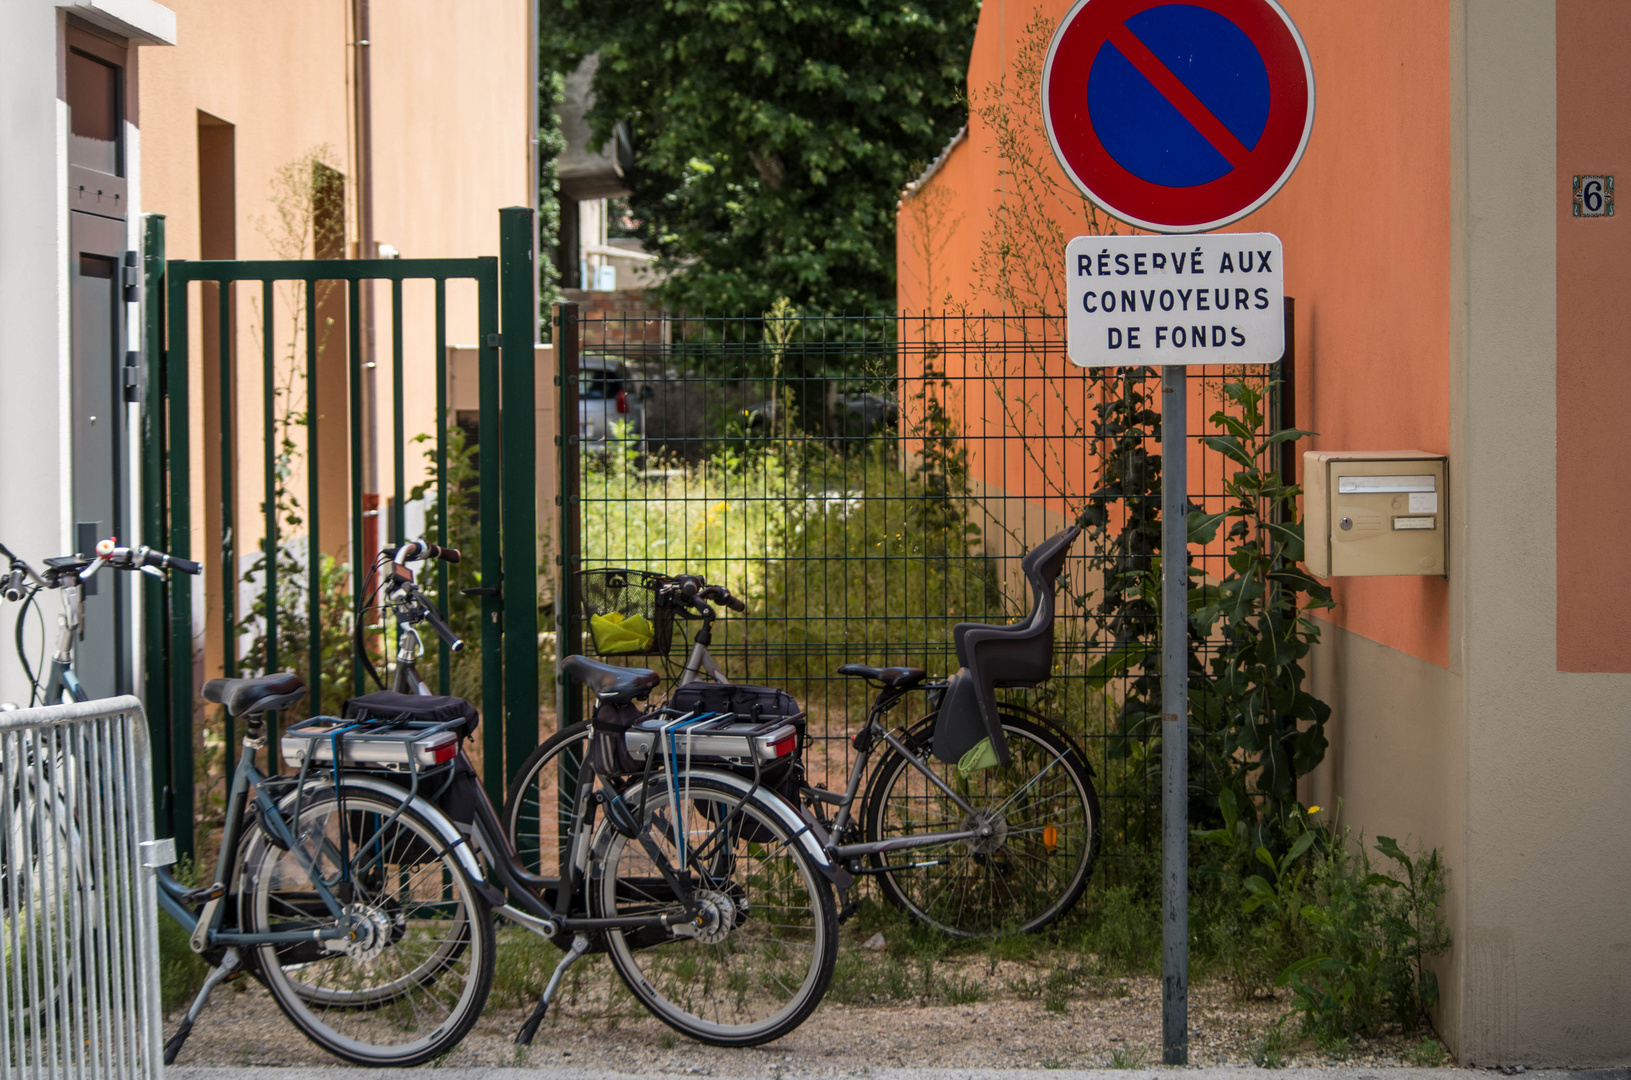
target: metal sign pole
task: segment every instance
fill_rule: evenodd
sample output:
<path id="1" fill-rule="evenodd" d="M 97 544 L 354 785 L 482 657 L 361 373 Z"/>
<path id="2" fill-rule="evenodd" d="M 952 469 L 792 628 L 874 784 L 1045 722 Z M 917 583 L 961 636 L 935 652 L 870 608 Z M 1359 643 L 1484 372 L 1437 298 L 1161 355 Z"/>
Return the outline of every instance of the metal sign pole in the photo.
<path id="1" fill-rule="evenodd" d="M 1162 653 L 1163 921 L 1163 1064 L 1187 1065 L 1188 915 L 1187 735 L 1188 731 L 1187 666 L 1188 657 L 1187 588 L 1188 564 L 1187 515 L 1187 366 L 1172 365 L 1162 368 Z"/>

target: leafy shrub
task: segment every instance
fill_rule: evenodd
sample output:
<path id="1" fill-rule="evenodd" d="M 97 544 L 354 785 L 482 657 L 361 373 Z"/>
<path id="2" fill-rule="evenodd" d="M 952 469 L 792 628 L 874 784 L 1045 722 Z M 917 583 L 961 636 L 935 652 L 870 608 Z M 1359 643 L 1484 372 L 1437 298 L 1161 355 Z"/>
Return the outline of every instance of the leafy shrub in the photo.
<path id="1" fill-rule="evenodd" d="M 1312 947 L 1321 950 L 1290 964 L 1279 980 L 1293 989 L 1293 1010 L 1301 1015 L 1304 1033 L 1328 1043 L 1376 1033 L 1393 1024 L 1408 1034 L 1419 1031 L 1439 996 L 1436 976 L 1425 967 L 1425 961 L 1446 951 L 1450 942 L 1440 909 L 1446 888 L 1447 870 L 1438 851 L 1407 855 L 1392 838 L 1379 837 L 1374 849 L 1395 863 L 1404 876 L 1374 872 L 1362 843 L 1345 831 L 1332 837 L 1323 857 L 1313 865 L 1311 902 L 1301 909 Z"/>

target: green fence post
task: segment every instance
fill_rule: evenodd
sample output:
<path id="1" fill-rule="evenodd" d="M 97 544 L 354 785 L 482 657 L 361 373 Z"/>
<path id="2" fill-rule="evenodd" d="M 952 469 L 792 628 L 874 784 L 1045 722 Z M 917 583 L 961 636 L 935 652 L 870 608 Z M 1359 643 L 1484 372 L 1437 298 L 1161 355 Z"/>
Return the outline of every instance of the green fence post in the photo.
<path id="1" fill-rule="evenodd" d="M 164 328 L 166 245 L 165 216 L 147 213 L 144 223 L 144 287 L 142 296 L 143 334 L 143 381 L 140 419 L 142 544 L 169 551 L 165 527 L 164 354 Z M 176 836 L 170 796 L 169 681 L 167 642 L 167 587 L 164 581 L 143 574 L 141 580 L 144 669 L 144 692 L 152 760 L 152 786 L 155 802 L 155 827 L 159 835 Z"/>
<path id="2" fill-rule="evenodd" d="M 558 399 L 557 447 L 559 536 L 558 581 L 556 596 L 557 656 L 561 658 L 581 652 L 582 624 L 578 572 L 581 568 L 581 523 L 579 399 L 579 311 L 576 303 L 557 303 L 553 313 Z M 557 728 L 564 728 L 583 719 L 582 686 L 557 674 Z"/>
<path id="3" fill-rule="evenodd" d="M 187 574 L 172 574 L 169 578 L 169 658 L 170 786 L 171 821 L 179 855 L 188 856 L 194 853 L 193 804 L 193 668 L 192 578 Z M 176 330 L 167 343 L 165 366 L 168 417 L 169 521 L 168 553 L 190 559 L 190 418 L 188 327 L 188 291 L 184 260 L 169 262 L 167 288 L 167 324 Z"/>
<path id="4" fill-rule="evenodd" d="M 501 492 L 504 578 L 504 678 L 507 782 L 538 744 L 538 549 L 536 487 L 535 287 L 536 271 L 534 263 L 535 213 L 528 207 L 501 209 L 500 263 L 503 486 Z"/>
<path id="5" fill-rule="evenodd" d="M 479 350 L 478 355 L 479 414 L 477 451 L 479 472 L 482 600 L 482 711 L 487 720 L 483 740 L 483 783 L 494 805 L 502 805 L 507 782 L 503 764 L 504 733 L 503 712 L 504 697 L 502 560 L 500 495 L 502 490 L 502 477 L 499 411 L 499 287 L 497 259 L 485 256 L 478 285 Z"/>

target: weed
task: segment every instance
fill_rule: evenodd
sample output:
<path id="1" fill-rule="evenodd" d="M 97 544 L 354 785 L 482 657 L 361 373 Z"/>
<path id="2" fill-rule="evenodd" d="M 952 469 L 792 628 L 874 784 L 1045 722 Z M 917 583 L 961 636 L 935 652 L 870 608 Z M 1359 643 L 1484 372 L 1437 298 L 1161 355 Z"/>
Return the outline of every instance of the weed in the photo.
<path id="1" fill-rule="evenodd" d="M 940 996 L 949 1004 L 955 1005 L 970 1004 L 983 1000 L 986 995 L 984 987 L 974 980 L 961 977 L 940 980 L 939 985 Z"/>
<path id="2" fill-rule="evenodd" d="M 1275 1069 L 1284 1068 L 1289 1063 L 1293 1040 L 1284 1025 L 1284 1017 L 1270 1027 L 1255 1041 L 1250 1049 L 1250 1059 L 1257 1067 Z"/>
<path id="3" fill-rule="evenodd" d="M 525 1008 L 536 1002 L 544 987 L 542 971 L 538 963 L 539 951 L 531 934 L 521 931 L 503 931 L 499 936 L 490 996 L 496 1003 L 516 1008 Z"/>
<path id="4" fill-rule="evenodd" d="M 191 950 L 190 934 L 166 914 L 159 918 L 160 988 L 162 1010 L 167 1013 L 190 1002 L 197 994 L 210 970 L 209 964 Z"/>
<path id="5" fill-rule="evenodd" d="M 1448 1056 L 1444 1046 L 1435 1038 L 1429 1036 L 1406 1048 L 1404 1056 L 1410 1064 L 1422 1067 L 1437 1067 L 1443 1065 Z"/>
<path id="6" fill-rule="evenodd" d="M 678 1036 L 671 1030 L 665 1030 L 659 1034 L 657 1041 L 659 1048 L 666 1050 L 673 1050 L 678 1044 Z"/>
<path id="7" fill-rule="evenodd" d="M 1144 1049 L 1117 1047 L 1112 1052 L 1108 1067 L 1115 1069 L 1135 1069 L 1144 1067 L 1146 1060 L 1146 1054 Z"/>

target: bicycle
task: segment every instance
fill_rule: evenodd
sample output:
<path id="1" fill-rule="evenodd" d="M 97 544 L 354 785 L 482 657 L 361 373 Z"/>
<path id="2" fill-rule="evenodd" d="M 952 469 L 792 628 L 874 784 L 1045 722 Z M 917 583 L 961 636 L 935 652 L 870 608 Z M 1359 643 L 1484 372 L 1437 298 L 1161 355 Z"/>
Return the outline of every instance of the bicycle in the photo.
<path id="1" fill-rule="evenodd" d="M 590 951 L 605 951 L 623 982 L 648 1011 L 669 1026 L 697 1040 L 723 1046 L 752 1046 L 782 1037 L 818 1006 L 832 974 L 838 948 L 836 909 L 828 882 L 846 875 L 829 861 L 792 806 L 767 794 L 760 772 L 792 754 L 793 742 L 717 726 L 708 734 L 754 767 L 748 775 L 696 763 L 701 732 L 665 731 L 636 778 L 614 774 L 588 754 L 574 765 L 571 804 L 558 840 L 565 854 L 555 875 L 533 874 L 522 862 L 459 743 L 448 782 L 435 798 L 449 809 L 480 868 L 497 913 L 566 950 L 515 1041 L 531 1042 L 568 968 Z M 434 696 L 416 671 L 423 647 L 417 627 L 428 624 L 454 652 L 463 645 L 418 586 L 409 564 L 432 559 L 457 562 L 459 553 L 420 540 L 384 549 L 370 574 L 395 616 L 398 638 L 391 689 L 351 699 L 347 716 L 402 720 L 473 709 L 463 698 Z M 608 713 L 627 713 L 656 686 L 656 677 L 587 661 L 574 674 L 586 680 Z"/>
<path id="2" fill-rule="evenodd" d="M 1069 735 L 1055 721 L 1017 705 L 997 702 L 996 687 L 1036 685 L 1052 673 L 1053 588 L 1079 529 L 1072 527 L 1041 543 L 1021 561 L 1034 598 L 1031 614 L 1014 626 L 958 625 L 953 634 L 963 670 L 950 680 L 930 683 L 921 668 L 843 665 L 837 673 L 864 679 L 879 692 L 852 743 L 856 753 L 843 793 L 804 784 L 800 765 L 793 764 L 787 791 L 830 859 L 854 877 L 877 876 L 888 901 L 916 919 L 955 937 L 1037 931 L 1070 909 L 1085 889 L 1099 848 L 1099 807 L 1089 765 Z M 704 685 L 702 675 L 729 686 L 709 651 L 716 603 L 741 611 L 741 600 L 695 576 L 668 578 L 638 570 L 586 570 L 586 621 L 619 606 L 619 624 L 637 614 L 652 627 L 645 649 L 666 656 L 670 616 L 701 622 L 688 657 L 675 683 L 675 696 Z M 547 872 L 558 852 L 548 839 L 561 831 L 568 810 L 561 782 L 588 753 L 593 725 L 579 722 L 556 733 L 532 753 L 505 796 L 504 823 L 511 845 L 537 854 L 539 872 Z M 917 720 L 893 729 L 884 720 L 909 692 L 929 692 L 930 710 Z M 596 604 L 590 592 L 649 591 L 651 603 L 620 598 Z M 855 911 L 853 902 L 845 904 L 841 919 Z M 874 753 L 881 757 L 866 780 Z"/>
<path id="3" fill-rule="evenodd" d="M 95 823 L 83 824 L 75 811 L 92 787 L 85 742 L 61 731 L 13 737 L 0 753 L 0 827 L 4 828 L 9 859 L 0 870 L 0 933 L 9 951 L 41 949 L 40 928 L 27 914 L 51 893 L 61 898 L 78 933 L 65 936 L 57 945 L 68 950 L 53 987 L 36 1001 L 42 1009 L 86 997 L 87 966 L 78 958 L 101 948 L 110 897 L 97 893 L 88 838 L 97 834 Z M 103 569 L 144 572 L 162 578 L 168 569 L 197 574 L 199 565 L 146 547 L 123 548 L 110 538 L 97 543 L 93 555 L 74 554 L 46 559 L 41 573 L 0 543 L 0 553 L 9 563 L 0 580 L 0 597 L 20 603 L 14 637 L 16 654 L 30 685 L 29 706 L 87 701 L 89 696 L 74 671 L 75 646 L 83 629 L 84 585 Z M 29 662 L 25 644 L 26 616 L 44 591 L 60 592 L 62 603 L 56 646 L 48 665 L 42 656 L 38 667 Z"/>

